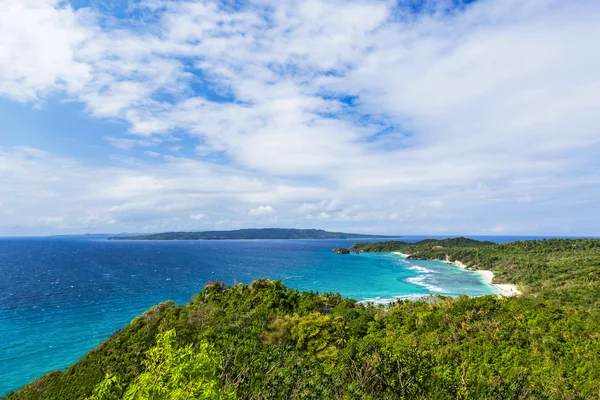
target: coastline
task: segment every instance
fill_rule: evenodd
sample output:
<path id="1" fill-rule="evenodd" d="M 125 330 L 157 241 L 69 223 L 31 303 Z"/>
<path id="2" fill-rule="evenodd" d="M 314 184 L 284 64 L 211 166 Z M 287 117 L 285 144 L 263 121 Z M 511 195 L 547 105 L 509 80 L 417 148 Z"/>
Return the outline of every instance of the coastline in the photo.
<path id="1" fill-rule="evenodd" d="M 440 260 L 448 264 L 456 266 L 462 269 L 468 270 L 479 273 L 487 284 L 495 288 L 501 297 L 506 297 L 517 296 L 522 294 L 515 285 L 511 284 L 495 284 L 491 282 L 493 282 L 494 272 L 487 270 L 472 270 L 468 268 L 465 264 L 460 261 L 450 261 L 447 255 L 445 260 Z M 401 256 L 407 258 L 411 255 L 399 252 L 392 252 L 392 254 L 396 254 Z"/>
<path id="2" fill-rule="evenodd" d="M 494 272 L 487 270 L 471 270 L 463 263 L 459 261 L 450 261 L 447 255 L 445 262 L 448 264 L 456 266 L 462 269 L 468 270 L 479 273 L 487 284 L 495 288 L 498 292 L 500 296 L 505 297 L 517 296 L 522 294 L 515 285 L 511 284 L 495 284 L 491 282 L 493 282 Z"/>

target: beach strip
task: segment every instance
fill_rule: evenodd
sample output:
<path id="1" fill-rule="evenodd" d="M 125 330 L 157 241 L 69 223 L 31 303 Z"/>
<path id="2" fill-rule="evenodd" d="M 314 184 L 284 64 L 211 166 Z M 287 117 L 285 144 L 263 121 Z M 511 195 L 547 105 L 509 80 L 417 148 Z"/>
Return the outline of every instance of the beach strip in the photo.
<path id="1" fill-rule="evenodd" d="M 445 262 L 452 265 L 456 266 L 462 269 L 468 270 L 479 273 L 487 284 L 495 288 L 500 296 L 505 297 L 517 296 L 522 294 L 515 285 L 511 284 L 496 284 L 492 283 L 494 275 L 492 271 L 486 270 L 472 270 L 468 268 L 465 264 L 459 261 L 450 261 L 447 255 Z M 406 258 L 407 258 L 411 255 L 399 252 L 391 252 Z"/>
<path id="2" fill-rule="evenodd" d="M 487 270 L 474 270 L 468 269 L 466 265 L 459 261 L 450 261 L 447 256 L 445 262 L 458 267 L 462 269 L 468 270 L 479 273 L 483 278 L 485 282 L 496 289 L 501 296 L 506 297 L 521 295 L 522 293 L 518 290 L 516 286 L 512 284 L 495 284 L 491 282 L 493 282 L 494 272 Z"/>

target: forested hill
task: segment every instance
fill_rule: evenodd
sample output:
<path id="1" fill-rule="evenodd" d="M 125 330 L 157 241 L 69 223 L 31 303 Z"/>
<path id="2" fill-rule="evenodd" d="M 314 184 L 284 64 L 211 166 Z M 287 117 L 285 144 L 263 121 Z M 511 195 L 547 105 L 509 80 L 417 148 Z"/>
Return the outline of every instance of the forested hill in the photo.
<path id="1" fill-rule="evenodd" d="M 350 250 L 356 252 L 391 252 L 404 250 L 408 249 L 412 250 L 416 249 L 423 250 L 430 249 L 435 246 L 437 247 L 452 248 L 476 248 L 486 246 L 495 245 L 495 242 L 485 241 L 480 241 L 468 238 L 460 237 L 458 238 L 436 239 L 425 239 L 417 242 L 391 241 L 371 243 L 356 243 L 351 246 Z"/>
<path id="2" fill-rule="evenodd" d="M 245 229 L 225 231 L 183 232 L 170 232 L 147 235 L 131 236 L 119 236 L 109 238 L 112 240 L 214 240 L 237 239 L 349 239 L 372 238 L 384 238 L 389 236 L 362 234 L 335 232 L 330 232 L 319 229 L 294 229 L 272 228 L 266 228 L 262 229 Z"/>
<path id="3" fill-rule="evenodd" d="M 524 295 L 502 299 L 494 296 L 448 298 L 437 296 L 418 301 L 400 300 L 386 307 L 362 304 L 335 294 L 306 293 L 286 288 L 283 283 L 261 280 L 248 285 L 225 286 L 218 282 L 209 283 L 190 303 L 182 306 L 167 302 L 152 308 L 63 372 L 52 372 L 6 397 L 11 400 L 23 399 L 344 399 L 595 399 L 600 390 L 600 240 L 563 240 L 517 242 L 499 245 L 475 243 L 468 247 L 463 240 L 414 244 L 397 242 L 382 247 L 424 258 L 458 257 L 474 267 L 483 266 L 520 285 Z M 365 252 L 372 245 L 358 244 Z"/>

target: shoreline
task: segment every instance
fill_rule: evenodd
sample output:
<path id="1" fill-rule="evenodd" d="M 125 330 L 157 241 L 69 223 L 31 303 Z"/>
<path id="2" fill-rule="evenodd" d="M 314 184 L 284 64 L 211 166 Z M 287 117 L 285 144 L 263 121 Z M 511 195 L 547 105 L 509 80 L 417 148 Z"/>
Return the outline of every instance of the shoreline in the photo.
<path id="1" fill-rule="evenodd" d="M 512 284 L 495 284 L 491 282 L 493 282 L 494 272 L 487 270 L 472 270 L 468 268 L 465 264 L 460 261 L 450 261 L 447 255 L 445 260 L 438 260 L 444 262 L 450 265 L 453 265 L 462 269 L 471 271 L 479 273 L 482 277 L 486 284 L 495 288 L 498 293 L 499 297 L 506 297 L 517 296 L 522 294 L 522 292 L 518 290 L 516 286 Z M 409 258 L 410 254 L 400 253 L 402 252 L 391 252 L 392 254 L 396 254 L 401 256 L 405 258 Z"/>
<path id="2" fill-rule="evenodd" d="M 447 255 L 445 262 L 448 264 L 456 266 L 463 269 L 479 273 L 487 284 L 495 288 L 498 292 L 500 296 L 505 297 L 517 296 L 522 294 L 515 285 L 511 284 L 495 284 L 491 282 L 493 282 L 494 272 L 487 270 L 472 270 L 468 268 L 465 264 L 458 260 L 454 261 L 450 261 Z"/>

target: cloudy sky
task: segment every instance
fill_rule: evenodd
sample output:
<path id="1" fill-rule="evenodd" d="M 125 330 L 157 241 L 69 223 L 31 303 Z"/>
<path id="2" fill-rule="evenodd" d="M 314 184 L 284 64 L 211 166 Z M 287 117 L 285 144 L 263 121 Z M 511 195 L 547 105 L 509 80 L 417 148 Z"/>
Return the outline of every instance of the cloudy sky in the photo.
<path id="1" fill-rule="evenodd" d="M 525 234 L 600 235 L 600 2 L 595 0 L 402 0 L 398 1 L 346 0 L 165 1 L 161 0 L 1 0 L 0 5 L 0 236 L 65 233 L 225 229 L 248 227 L 309 227 L 362 232 L 406 234 Z"/>

